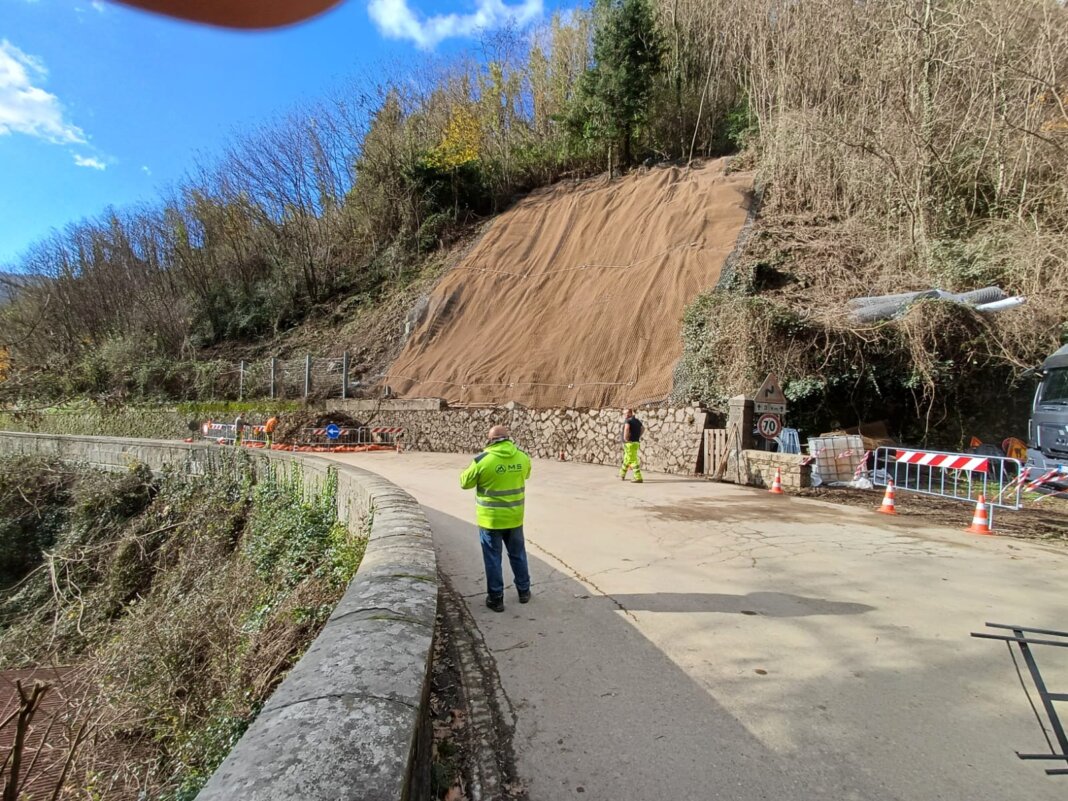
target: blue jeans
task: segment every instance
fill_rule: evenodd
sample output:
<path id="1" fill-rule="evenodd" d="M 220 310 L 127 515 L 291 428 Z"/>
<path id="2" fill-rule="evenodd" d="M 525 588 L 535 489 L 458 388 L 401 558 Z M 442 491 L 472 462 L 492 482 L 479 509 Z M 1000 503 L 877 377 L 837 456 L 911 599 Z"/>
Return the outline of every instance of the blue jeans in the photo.
<path id="1" fill-rule="evenodd" d="M 507 548 L 508 555 L 514 578 L 516 589 L 524 594 L 530 590 L 530 580 L 522 526 L 516 528 L 506 529 L 479 529 L 487 582 L 487 595 L 496 598 L 504 597 L 504 583 L 502 565 L 502 545 Z"/>

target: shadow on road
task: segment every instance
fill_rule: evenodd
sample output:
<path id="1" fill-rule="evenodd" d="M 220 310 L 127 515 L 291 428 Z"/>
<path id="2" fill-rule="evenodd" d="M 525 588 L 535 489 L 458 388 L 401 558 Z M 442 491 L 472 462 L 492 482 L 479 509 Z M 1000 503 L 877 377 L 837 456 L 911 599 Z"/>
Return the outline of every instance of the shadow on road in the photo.
<path id="1" fill-rule="evenodd" d="M 612 598 L 628 610 L 675 613 L 706 613 L 711 612 L 784 618 L 820 615 L 855 615 L 873 611 L 874 607 L 865 604 L 837 601 L 777 592 L 752 592 L 744 595 L 716 593 L 671 593 L 613 594 Z"/>
<path id="2" fill-rule="evenodd" d="M 582 573 L 591 568 L 591 552 L 638 558 L 614 532 L 613 507 L 600 500 L 600 487 L 574 485 L 567 469 L 554 482 L 540 485 L 527 530 L 535 598 L 521 606 L 509 586 L 504 615 L 483 606 L 484 579 L 472 499 L 439 479 L 440 468 L 397 463 L 385 470 L 420 499 L 432 526 L 441 569 L 470 600 L 466 605 L 503 684 L 504 715 L 531 801 L 634 801 L 714 798 L 723 801 L 904 801 L 998 799 L 1063 799 L 1063 788 L 1014 758 L 1011 748 L 1037 750 L 1040 736 L 1004 653 L 969 640 L 968 633 L 989 607 L 1021 612 L 1034 625 L 1052 625 L 1063 613 L 1062 585 L 1045 572 L 1024 597 L 1000 581 L 983 582 L 985 563 L 872 554 L 870 582 L 852 572 L 859 556 L 840 559 L 837 545 L 818 560 L 783 561 L 745 571 L 707 565 L 694 549 L 700 527 L 678 525 L 675 539 L 661 543 L 664 553 L 685 546 L 675 568 L 722 592 L 678 592 L 670 574 L 634 573 L 633 593 L 615 576 L 610 598 Z M 718 500 L 695 498 L 625 509 L 628 522 L 650 513 L 686 520 L 733 519 L 846 523 L 864 512 L 754 494 Z M 580 503 L 587 515 L 605 515 L 596 528 L 543 507 Z M 858 589 L 871 585 L 880 591 L 862 596 L 878 607 L 852 602 Z M 681 613 L 661 616 L 625 615 L 619 608 Z M 636 487 L 626 495 L 656 494 Z"/>

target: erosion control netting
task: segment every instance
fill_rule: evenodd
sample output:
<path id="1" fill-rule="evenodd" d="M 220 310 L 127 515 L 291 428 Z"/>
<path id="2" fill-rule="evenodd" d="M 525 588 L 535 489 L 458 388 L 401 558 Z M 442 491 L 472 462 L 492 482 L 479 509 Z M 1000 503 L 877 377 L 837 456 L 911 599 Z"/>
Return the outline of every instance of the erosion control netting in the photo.
<path id="1" fill-rule="evenodd" d="M 602 178 L 578 184 L 563 184 L 535 193 L 499 218 L 469 255 L 437 285 L 425 313 L 384 380 L 398 396 L 441 397 L 453 403 L 500 403 L 514 400 L 529 406 L 618 407 L 665 399 L 672 389 L 672 369 L 681 352 L 680 321 L 684 308 L 699 291 L 713 286 L 744 222 L 752 183 L 751 173 L 725 174 L 723 160 L 693 169 L 661 168 L 632 174 L 610 184 Z"/>

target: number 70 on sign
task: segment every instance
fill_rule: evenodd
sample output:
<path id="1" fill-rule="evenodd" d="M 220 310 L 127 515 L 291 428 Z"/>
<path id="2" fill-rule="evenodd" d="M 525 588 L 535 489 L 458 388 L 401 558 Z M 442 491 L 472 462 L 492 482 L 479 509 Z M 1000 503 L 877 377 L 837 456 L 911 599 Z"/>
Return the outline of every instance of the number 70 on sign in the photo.
<path id="1" fill-rule="evenodd" d="M 775 439 L 781 431 L 782 425 L 780 417 L 774 414 L 764 414 L 757 420 L 757 430 L 760 435 L 769 440 Z"/>

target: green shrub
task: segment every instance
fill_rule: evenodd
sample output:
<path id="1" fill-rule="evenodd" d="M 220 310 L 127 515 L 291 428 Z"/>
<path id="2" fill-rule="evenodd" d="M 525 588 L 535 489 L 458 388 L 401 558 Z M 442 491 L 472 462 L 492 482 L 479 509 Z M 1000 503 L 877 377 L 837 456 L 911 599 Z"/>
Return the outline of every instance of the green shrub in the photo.
<path id="1" fill-rule="evenodd" d="M 175 801 L 193 798 L 253 719 L 270 693 L 319 631 L 359 565 L 367 538 L 336 520 L 336 475 L 330 474 L 322 487 L 307 487 L 301 472 L 283 465 L 256 480 L 244 454 L 233 454 L 208 481 L 173 473 L 154 478 L 141 466 L 119 474 L 71 470 L 69 485 L 53 480 L 52 503 L 60 523 L 49 545 L 54 570 L 34 573 L 0 600 L 0 667 L 53 662 L 70 666 L 92 682 L 92 703 L 108 707 L 107 721 L 94 730 L 94 748 L 80 751 L 78 776 L 86 777 L 85 791 L 115 779 L 110 791 L 120 793 L 125 776 L 145 796 Z M 6 491 L 14 471 L 3 470 L 0 483 L 0 521 L 19 493 Z M 38 465 L 33 474 L 19 461 L 23 476 L 49 475 L 50 465 Z"/>

